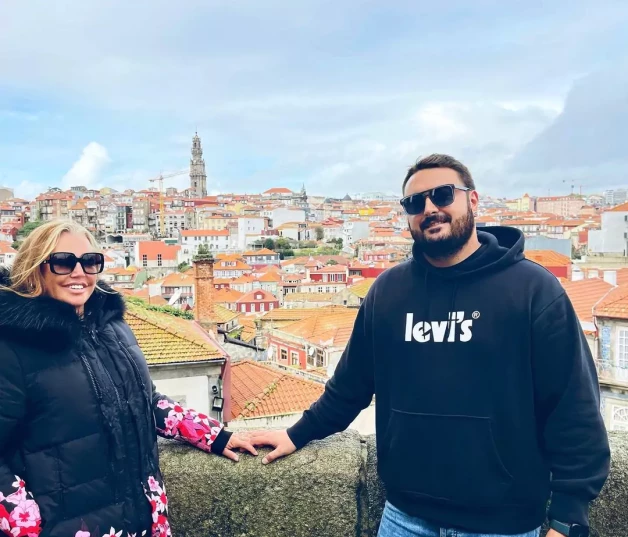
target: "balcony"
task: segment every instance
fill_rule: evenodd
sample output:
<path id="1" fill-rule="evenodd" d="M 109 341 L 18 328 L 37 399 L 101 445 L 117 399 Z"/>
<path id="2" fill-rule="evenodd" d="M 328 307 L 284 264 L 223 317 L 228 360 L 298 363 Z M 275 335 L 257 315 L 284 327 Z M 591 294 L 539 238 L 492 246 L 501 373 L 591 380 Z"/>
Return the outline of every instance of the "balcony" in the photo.
<path id="1" fill-rule="evenodd" d="M 628 389 L 628 364 L 622 365 L 618 365 L 607 360 L 601 359 L 596 359 L 595 363 L 600 384 L 603 385 L 624 388 Z"/>

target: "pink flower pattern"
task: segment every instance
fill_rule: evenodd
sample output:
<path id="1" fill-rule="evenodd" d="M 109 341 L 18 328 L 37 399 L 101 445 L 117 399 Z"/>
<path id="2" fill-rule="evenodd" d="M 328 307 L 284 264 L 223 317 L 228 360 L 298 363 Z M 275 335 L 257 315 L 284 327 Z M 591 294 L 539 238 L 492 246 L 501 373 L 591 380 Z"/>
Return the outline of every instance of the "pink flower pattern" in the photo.
<path id="1" fill-rule="evenodd" d="M 7 535 L 11 537 L 35 537 L 39 535 L 41 531 L 41 519 L 38 505 L 33 499 L 31 494 L 26 491 L 24 480 L 15 475 L 16 482 L 12 483 L 12 487 L 17 490 L 6 497 L 0 492 L 0 529 Z"/>
<path id="2" fill-rule="evenodd" d="M 154 410 L 158 433 L 167 438 L 174 438 L 183 440 L 206 452 L 211 452 L 211 446 L 224 426 L 220 422 L 192 409 L 187 409 L 164 397 L 157 401 Z M 24 481 L 16 475 L 16 480 L 12 485 L 15 491 L 5 497 L 0 491 L 0 531 L 9 537 L 37 537 L 41 531 L 41 518 L 39 508 L 31 493 L 27 492 Z M 168 501 L 164 483 L 154 476 L 150 476 L 144 486 L 145 494 L 151 505 L 152 519 L 151 537 L 172 537 L 168 516 Z M 75 533 L 74 537 L 145 537 L 147 532 L 142 532 L 141 536 L 129 533 L 124 536 L 122 530 L 116 531 L 113 527 L 102 536 L 90 532 L 83 523 L 83 528 Z"/>
<path id="3" fill-rule="evenodd" d="M 164 411 L 160 417 L 156 411 L 155 413 L 158 421 L 157 430 L 163 436 L 169 438 L 180 438 L 204 451 L 211 452 L 211 446 L 220 432 L 223 426 L 220 422 L 209 417 L 192 409 L 186 409 L 174 402 L 164 397 L 158 401 L 156 405 L 157 409 Z M 158 426 L 160 422 L 163 422 L 163 427 Z"/>

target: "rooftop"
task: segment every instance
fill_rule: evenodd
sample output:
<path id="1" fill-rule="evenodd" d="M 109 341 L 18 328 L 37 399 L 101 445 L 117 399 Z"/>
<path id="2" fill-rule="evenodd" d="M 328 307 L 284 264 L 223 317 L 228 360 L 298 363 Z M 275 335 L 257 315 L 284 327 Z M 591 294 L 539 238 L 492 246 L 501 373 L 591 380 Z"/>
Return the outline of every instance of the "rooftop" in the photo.
<path id="1" fill-rule="evenodd" d="M 225 354 L 215 341 L 193 321 L 174 316 L 170 314 L 152 310 L 127 301 L 125 319 L 131 328 L 149 365 L 205 361 L 225 358 Z"/>
<path id="2" fill-rule="evenodd" d="M 322 384 L 291 375 L 273 367 L 255 362 L 246 360 L 232 365 L 231 372 L 232 377 L 231 398 L 232 419 L 282 415 L 297 412 L 301 412 L 307 408 L 322 395 L 324 388 Z"/>

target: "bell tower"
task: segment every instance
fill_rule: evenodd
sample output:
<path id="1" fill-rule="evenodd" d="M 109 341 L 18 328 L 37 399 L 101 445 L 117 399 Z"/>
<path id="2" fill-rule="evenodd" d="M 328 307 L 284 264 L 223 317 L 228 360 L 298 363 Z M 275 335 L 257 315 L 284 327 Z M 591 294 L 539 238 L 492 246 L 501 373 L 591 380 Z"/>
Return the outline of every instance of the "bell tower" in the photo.
<path id="1" fill-rule="evenodd" d="M 207 196 L 206 178 L 205 163 L 202 157 L 203 153 L 202 150 L 200 137 L 199 137 L 197 132 L 193 138 L 192 149 L 192 157 L 190 163 L 190 187 L 193 197 L 198 198 L 203 198 Z"/>

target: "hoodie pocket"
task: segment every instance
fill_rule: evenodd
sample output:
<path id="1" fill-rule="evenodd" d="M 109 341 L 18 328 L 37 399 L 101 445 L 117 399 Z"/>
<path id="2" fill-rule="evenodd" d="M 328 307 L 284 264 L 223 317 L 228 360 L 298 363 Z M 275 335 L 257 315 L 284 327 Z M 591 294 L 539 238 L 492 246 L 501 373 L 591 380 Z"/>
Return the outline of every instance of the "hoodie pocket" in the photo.
<path id="1" fill-rule="evenodd" d="M 502 503 L 513 479 L 500 458 L 494 439 L 490 418 L 482 417 L 412 413 L 393 409 L 387 431 L 388 445 L 382 467 L 382 474 L 388 488 L 399 492 L 467 506 L 486 507 Z"/>

